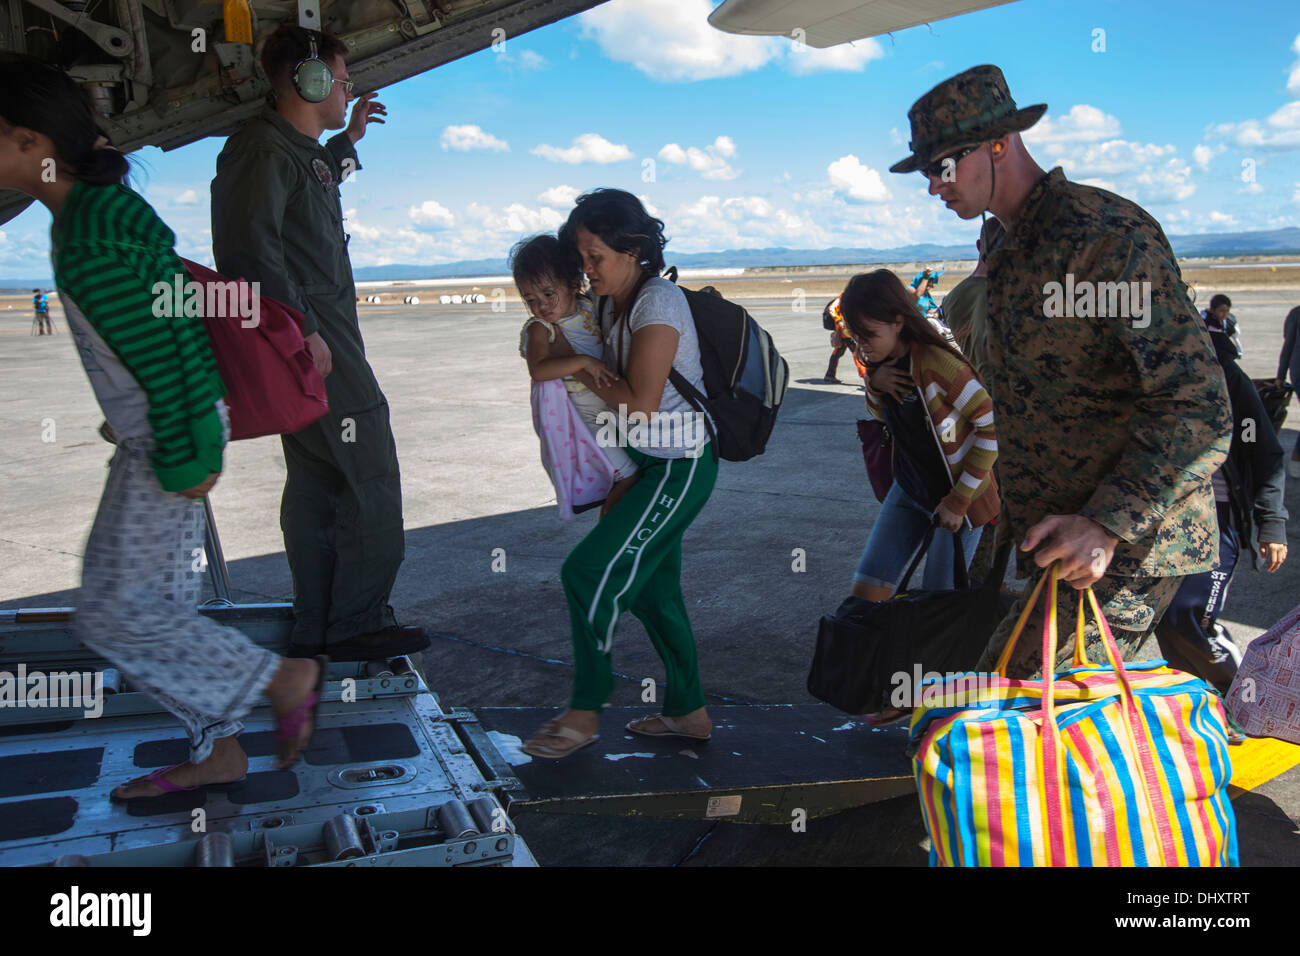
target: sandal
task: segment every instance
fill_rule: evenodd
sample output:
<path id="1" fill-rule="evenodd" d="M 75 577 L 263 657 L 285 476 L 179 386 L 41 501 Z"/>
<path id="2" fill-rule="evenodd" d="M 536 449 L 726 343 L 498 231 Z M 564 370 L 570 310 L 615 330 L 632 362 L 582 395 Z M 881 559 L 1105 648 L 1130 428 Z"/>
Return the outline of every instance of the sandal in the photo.
<path id="1" fill-rule="evenodd" d="M 535 756 L 552 759 L 559 759 L 567 756 L 599 739 L 599 734 L 585 735 L 552 719 L 526 743 L 521 748 L 522 752 Z M 554 748 L 539 743 L 535 744 L 530 742 L 539 737 L 555 737 L 570 741 L 572 746 L 564 748 Z"/>
<path id="2" fill-rule="evenodd" d="M 711 732 L 703 735 L 690 733 L 676 723 L 673 719 L 662 714 L 655 714 L 631 721 L 626 726 L 627 731 L 649 737 L 679 737 L 692 740 L 705 741 L 711 739 Z M 642 724 L 654 720 L 659 720 L 666 730 L 657 732 L 636 728 L 634 724 Z"/>
<path id="3" fill-rule="evenodd" d="M 873 728 L 881 728 L 895 724 L 910 718 L 912 711 L 907 709 L 888 708 L 877 713 L 862 715 L 863 721 Z"/>
<path id="4" fill-rule="evenodd" d="M 276 740 L 281 743 L 296 740 L 301 734 L 304 724 L 310 720 L 313 736 L 316 728 L 318 710 L 321 702 L 328 669 L 329 659 L 326 655 L 319 655 L 314 658 L 320 669 L 315 689 L 301 702 L 279 720 L 276 727 Z M 290 761 L 282 758 L 277 761 L 277 769 L 284 770 L 292 767 L 310 746 L 311 735 Z"/>
<path id="5" fill-rule="evenodd" d="M 183 765 L 178 764 L 157 769 L 143 777 L 128 781 L 128 783 L 135 783 L 139 781 L 147 781 L 158 787 L 164 793 L 147 796 L 129 797 L 116 796 L 110 791 L 110 800 L 119 803 L 129 803 L 135 801 L 149 801 L 173 793 L 190 792 L 202 789 L 221 791 L 236 788 L 247 781 L 247 774 L 234 781 L 212 783 L 191 787 L 178 787 L 163 776 Z"/>

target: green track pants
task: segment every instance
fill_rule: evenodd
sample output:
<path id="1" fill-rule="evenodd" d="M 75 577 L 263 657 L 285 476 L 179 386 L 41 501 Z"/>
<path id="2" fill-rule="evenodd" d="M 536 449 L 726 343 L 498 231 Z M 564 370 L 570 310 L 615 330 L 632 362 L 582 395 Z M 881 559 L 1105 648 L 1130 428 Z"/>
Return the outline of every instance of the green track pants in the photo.
<path id="1" fill-rule="evenodd" d="M 681 590 L 681 537 L 707 501 L 715 483 L 718 467 L 708 446 L 697 458 L 663 459 L 627 449 L 640 468 L 638 481 L 566 558 L 561 575 L 569 608 L 575 653 L 575 676 L 570 708 L 601 711 L 614 688 L 610 652 L 618 619 L 628 609 L 641 621 L 664 664 L 667 683 L 661 712 L 670 717 L 683 715 L 704 706 L 694 639 Z"/>

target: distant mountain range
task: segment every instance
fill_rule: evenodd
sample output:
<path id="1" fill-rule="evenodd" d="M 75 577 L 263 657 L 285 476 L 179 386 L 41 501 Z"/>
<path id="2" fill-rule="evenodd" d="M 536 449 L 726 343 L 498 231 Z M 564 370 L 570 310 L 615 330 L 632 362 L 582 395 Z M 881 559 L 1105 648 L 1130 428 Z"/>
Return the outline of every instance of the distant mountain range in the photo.
<path id="1" fill-rule="evenodd" d="M 884 249 L 837 247 L 817 250 L 778 248 L 749 249 L 704 253 L 668 255 L 668 261 L 682 269 L 838 265 L 973 258 L 973 245 L 943 245 L 924 243 Z M 1190 235 L 1174 235 L 1169 237 L 1176 255 L 1183 258 L 1300 254 L 1300 228 L 1292 227 L 1278 230 Z M 434 265 L 399 264 L 355 269 L 357 281 L 405 280 L 423 278 L 448 278 L 509 274 L 507 259 L 470 260 Z"/>
<path id="2" fill-rule="evenodd" d="M 778 248 L 750 249 L 676 255 L 669 253 L 669 262 L 681 268 L 739 268 L 844 265 L 890 262 L 920 262 L 973 258 L 973 246 L 923 243 L 885 249 L 838 247 L 817 250 Z M 1291 227 L 1278 230 L 1169 236 L 1175 254 L 1182 258 L 1263 255 L 1300 255 L 1300 228 Z M 357 281 L 384 281 L 504 275 L 509 272 L 506 258 L 463 260 L 435 265 L 403 264 L 358 268 L 353 271 Z M 39 286 L 48 289 L 53 284 L 48 276 L 41 279 L 0 279 L 0 292 L 23 292 Z"/>

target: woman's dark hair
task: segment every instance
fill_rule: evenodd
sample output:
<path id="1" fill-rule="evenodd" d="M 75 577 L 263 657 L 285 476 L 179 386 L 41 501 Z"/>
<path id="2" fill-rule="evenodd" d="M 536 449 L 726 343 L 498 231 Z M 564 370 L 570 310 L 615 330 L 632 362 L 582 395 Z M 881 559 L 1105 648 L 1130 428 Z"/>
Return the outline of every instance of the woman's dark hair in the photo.
<path id="1" fill-rule="evenodd" d="M 1229 297 L 1223 294 L 1216 294 L 1210 299 L 1209 308 L 1212 311 L 1222 305 L 1225 305 L 1231 308 L 1231 301 Z"/>
<path id="2" fill-rule="evenodd" d="M 853 276 L 843 291 L 840 303 L 841 313 L 850 330 L 864 337 L 868 331 L 864 324 L 865 320 L 890 323 L 901 316 L 903 324 L 899 337 L 910 347 L 914 343 L 943 348 L 969 366 L 967 359 L 938 332 L 924 316 L 917 305 L 915 295 L 905 288 L 902 282 L 892 271 L 883 269 Z"/>
<path id="3" fill-rule="evenodd" d="M 576 229 L 581 226 L 598 237 L 614 251 L 633 255 L 646 273 L 658 276 L 664 269 L 663 249 L 666 244 L 663 221 L 650 215 L 636 196 L 620 189 L 602 188 L 580 195 L 566 222 L 559 232 L 559 240 L 576 250 Z"/>
<path id="4" fill-rule="evenodd" d="M 510 253 L 510 265 L 516 286 L 526 282 L 551 279 L 567 287 L 581 288 L 583 276 L 581 260 L 574 246 L 560 241 L 555 235 L 543 234 L 522 240 L 513 247 Z"/>
<path id="5" fill-rule="evenodd" d="M 131 168 L 127 158 L 115 148 L 95 145 L 102 134 L 85 94 L 63 71 L 36 58 L 17 54 L 0 54 L 0 119 L 11 126 L 26 128 L 47 136 L 53 143 L 57 160 L 67 167 L 77 179 L 92 185 L 123 184 Z"/>
<path id="6" fill-rule="evenodd" d="M 310 57 L 312 32 L 292 24 L 284 23 L 265 40 L 260 58 L 263 69 L 273 88 L 285 82 L 297 63 Z M 320 33 L 315 35 L 318 58 L 327 62 L 337 56 L 346 58 L 348 50 L 342 40 L 329 33 Z"/>

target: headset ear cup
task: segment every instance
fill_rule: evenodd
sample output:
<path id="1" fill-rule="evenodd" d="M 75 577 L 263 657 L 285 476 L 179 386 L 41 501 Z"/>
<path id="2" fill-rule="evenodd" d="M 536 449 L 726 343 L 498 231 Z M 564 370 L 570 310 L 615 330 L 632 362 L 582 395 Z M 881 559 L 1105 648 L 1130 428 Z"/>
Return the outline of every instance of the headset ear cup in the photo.
<path id="1" fill-rule="evenodd" d="M 315 103 L 323 102 L 330 95 L 334 81 L 331 70 L 324 61 L 317 58 L 310 58 L 300 62 L 295 68 L 293 75 L 293 84 L 299 95 L 308 102 Z"/>

